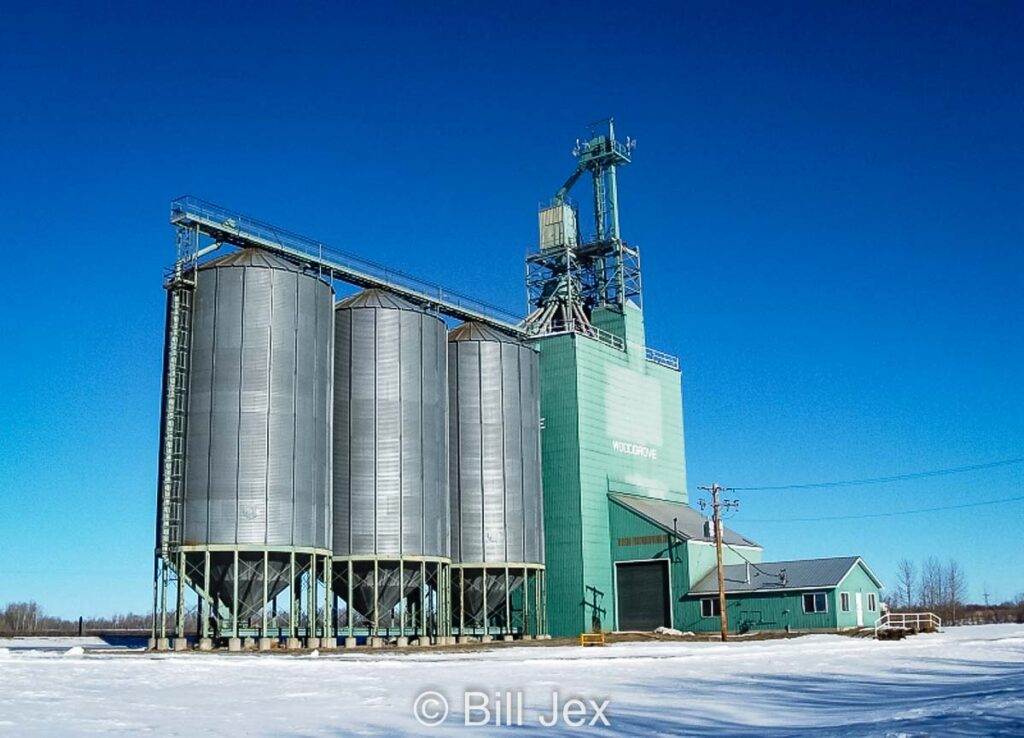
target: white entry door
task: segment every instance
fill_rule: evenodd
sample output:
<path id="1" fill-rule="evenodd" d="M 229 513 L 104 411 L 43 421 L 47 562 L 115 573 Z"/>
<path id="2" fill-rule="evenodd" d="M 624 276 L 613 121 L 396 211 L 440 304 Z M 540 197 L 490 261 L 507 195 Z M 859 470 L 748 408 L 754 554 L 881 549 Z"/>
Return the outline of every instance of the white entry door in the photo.
<path id="1" fill-rule="evenodd" d="M 856 621 L 858 627 L 862 627 L 864 623 L 863 596 L 861 592 L 857 592 L 855 595 Z"/>

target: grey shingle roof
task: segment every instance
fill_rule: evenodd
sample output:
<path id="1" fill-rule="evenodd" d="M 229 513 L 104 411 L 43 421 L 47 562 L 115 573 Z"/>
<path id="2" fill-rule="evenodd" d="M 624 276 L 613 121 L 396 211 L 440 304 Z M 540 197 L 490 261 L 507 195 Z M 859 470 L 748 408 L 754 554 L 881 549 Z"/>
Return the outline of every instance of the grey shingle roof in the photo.
<path id="1" fill-rule="evenodd" d="M 817 559 L 797 560 L 751 564 L 730 565 L 724 567 L 725 588 L 727 593 L 741 593 L 830 588 L 837 586 L 857 562 L 863 563 L 859 556 L 849 556 Z M 694 595 L 718 593 L 717 571 L 713 571 L 693 586 L 688 594 Z M 864 565 L 869 576 L 881 587 L 881 584 L 870 570 Z M 749 570 L 749 582 L 747 576 Z"/>
<path id="2" fill-rule="evenodd" d="M 705 516 L 685 504 L 629 495 L 611 493 L 608 498 L 669 533 L 675 532 L 684 540 L 712 542 L 714 537 L 705 535 Z M 728 528 L 724 528 L 723 541 L 728 544 L 733 545 L 760 547 L 757 543 Z"/>

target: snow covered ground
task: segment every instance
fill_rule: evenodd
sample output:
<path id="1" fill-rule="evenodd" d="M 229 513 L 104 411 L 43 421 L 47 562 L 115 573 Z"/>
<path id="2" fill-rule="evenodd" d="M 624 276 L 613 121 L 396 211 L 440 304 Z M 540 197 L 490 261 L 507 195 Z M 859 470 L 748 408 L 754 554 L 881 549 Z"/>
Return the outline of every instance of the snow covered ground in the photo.
<path id="1" fill-rule="evenodd" d="M 22 651 L 0 641 L 0 735 L 34 736 L 107 735 L 264 736 L 431 735 L 442 736 L 521 735 L 822 736 L 1024 736 L 1024 625 L 962 627 L 892 643 L 819 634 L 787 641 L 619 644 L 604 648 L 552 647 L 509 647 L 484 652 L 346 653 L 327 656 L 170 654 Z M 554 726 L 545 727 L 555 692 L 561 705 L 573 698 L 567 718 L 585 727 L 573 728 L 561 712 Z M 441 696 L 450 703 L 446 721 L 432 728 L 419 723 L 413 710 L 419 708 L 422 719 L 444 717 Z M 488 728 L 464 724 L 485 719 L 484 701 L 491 718 Z M 495 693 L 501 693 L 500 726 L 496 726 Z M 523 693 L 523 710 L 517 709 L 516 692 Z M 437 693 L 418 700 L 428 689 Z"/>

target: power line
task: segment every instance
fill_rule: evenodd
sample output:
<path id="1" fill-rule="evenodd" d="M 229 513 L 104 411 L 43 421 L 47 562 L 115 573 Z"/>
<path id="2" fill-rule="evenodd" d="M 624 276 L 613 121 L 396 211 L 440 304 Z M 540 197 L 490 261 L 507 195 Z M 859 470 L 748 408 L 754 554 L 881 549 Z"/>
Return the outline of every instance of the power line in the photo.
<path id="1" fill-rule="evenodd" d="M 1024 501 L 1024 496 L 1017 496 L 1007 498 L 960 504 L 889 512 L 849 515 L 799 518 L 769 519 L 752 519 L 743 521 L 747 523 L 771 523 L 804 522 L 863 519 L 890 517 L 905 515 L 970 508 L 1015 502 Z"/>
<path id="2" fill-rule="evenodd" d="M 735 491 L 774 491 L 825 488 L 879 484 L 920 479 L 990 469 L 1024 463 L 1024 457 L 1014 458 L 966 466 L 879 477 L 848 480 L 769 486 L 731 487 Z"/>
<path id="3" fill-rule="evenodd" d="M 727 547 L 741 558 L 753 568 L 761 574 L 770 577 L 776 577 L 777 575 L 768 572 L 762 569 L 754 562 L 749 559 L 741 552 L 723 540 L 725 546 Z"/>

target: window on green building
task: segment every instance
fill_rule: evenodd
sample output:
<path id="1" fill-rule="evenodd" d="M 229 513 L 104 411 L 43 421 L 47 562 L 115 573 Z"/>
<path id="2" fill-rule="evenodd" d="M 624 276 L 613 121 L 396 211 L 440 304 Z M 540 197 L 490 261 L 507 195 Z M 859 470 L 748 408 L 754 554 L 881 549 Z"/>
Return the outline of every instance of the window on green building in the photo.
<path id="1" fill-rule="evenodd" d="M 720 607 L 720 603 L 718 599 L 710 598 L 701 599 L 701 611 L 702 617 L 715 617 L 720 616 L 721 612 Z"/>
<path id="2" fill-rule="evenodd" d="M 867 596 L 867 606 L 869 611 L 876 611 L 876 595 L 873 593 L 869 593 Z"/>
<path id="3" fill-rule="evenodd" d="M 850 594 L 844 591 L 841 595 L 841 610 L 844 612 L 850 612 Z"/>
<path id="4" fill-rule="evenodd" d="M 811 593 L 803 595 L 803 609 L 805 613 L 822 613 L 827 612 L 827 599 L 825 593 Z"/>

